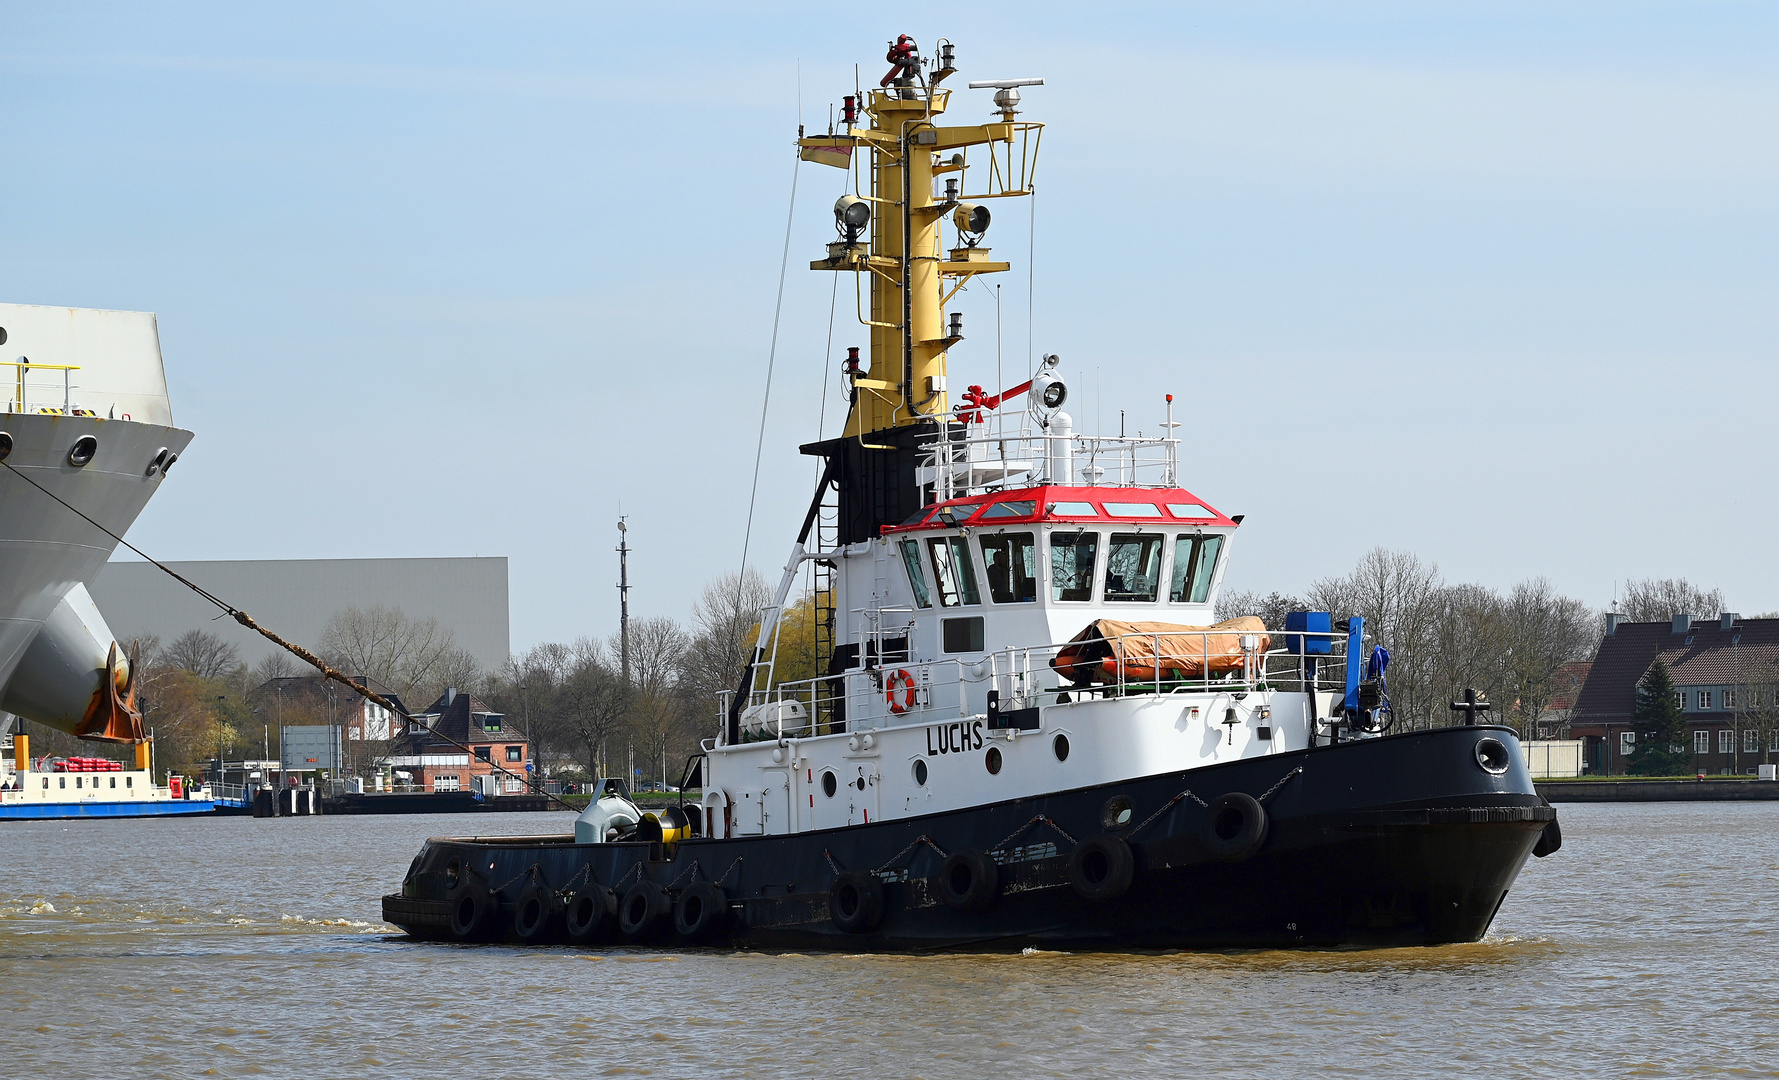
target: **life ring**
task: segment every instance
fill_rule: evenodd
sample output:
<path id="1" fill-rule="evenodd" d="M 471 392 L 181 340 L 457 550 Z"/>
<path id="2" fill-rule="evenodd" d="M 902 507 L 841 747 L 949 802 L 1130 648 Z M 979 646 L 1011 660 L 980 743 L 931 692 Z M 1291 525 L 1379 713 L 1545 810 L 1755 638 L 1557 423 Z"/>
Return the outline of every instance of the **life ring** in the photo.
<path id="1" fill-rule="evenodd" d="M 942 900 L 949 906 L 960 911 L 971 912 L 982 911 L 992 904 L 998 892 L 999 880 L 998 867 L 992 859 L 980 852 L 969 850 L 959 850 L 951 854 L 944 862 L 939 877 L 939 890 Z"/>
<path id="2" fill-rule="evenodd" d="M 631 886 L 624 894 L 618 905 L 618 927 L 621 934 L 630 941 L 640 941 L 653 936 L 672 913 L 667 895 L 660 885 L 645 879 Z"/>
<path id="3" fill-rule="evenodd" d="M 1070 882 L 1078 894 L 1090 900 L 1110 900 L 1123 894 L 1129 889 L 1134 875 L 1135 861 L 1129 844 L 1119 836 L 1103 835 L 1088 839 L 1077 846 L 1070 856 L 1068 871 Z"/>
<path id="4" fill-rule="evenodd" d="M 1221 861 L 1238 861 L 1249 857 L 1263 846 L 1267 836 L 1269 824 L 1265 809 L 1257 800 L 1243 792 L 1229 792 L 1208 803 L 1202 834 L 1203 840 L 1213 856 Z"/>
<path id="5" fill-rule="evenodd" d="M 572 941 L 583 944 L 591 943 L 607 936 L 615 920 L 615 905 L 610 891 L 594 882 L 578 888 L 569 899 L 565 914 L 565 927 Z"/>
<path id="6" fill-rule="evenodd" d="M 726 896 L 720 887 L 708 881 L 694 881 L 681 892 L 674 910 L 674 926 L 681 940 L 689 943 L 702 942 L 718 937 L 727 925 L 728 909 Z"/>
<path id="7" fill-rule="evenodd" d="M 917 683 L 911 673 L 905 669 L 900 669 L 889 676 L 885 683 L 887 704 L 891 712 L 899 715 L 914 707 L 917 703 L 918 697 Z M 898 702 L 898 690 L 902 690 L 902 700 Z"/>
<path id="8" fill-rule="evenodd" d="M 884 898 L 882 883 L 878 876 L 861 871 L 854 870 L 840 873 L 829 892 L 829 908 L 832 921 L 841 931 L 851 934 L 869 933 L 877 928 L 882 919 Z"/>

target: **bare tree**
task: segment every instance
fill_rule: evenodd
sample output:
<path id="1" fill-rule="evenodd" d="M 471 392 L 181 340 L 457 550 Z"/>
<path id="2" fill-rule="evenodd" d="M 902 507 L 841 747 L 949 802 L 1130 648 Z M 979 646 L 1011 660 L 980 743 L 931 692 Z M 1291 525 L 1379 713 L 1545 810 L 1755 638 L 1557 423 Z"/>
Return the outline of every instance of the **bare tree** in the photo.
<path id="1" fill-rule="evenodd" d="M 559 714 L 590 776 L 598 777 L 605 742 L 619 730 L 631 705 L 632 691 L 623 681 L 621 673 L 608 661 L 600 644 L 590 638 L 582 638 L 573 645 L 571 664 L 557 695 Z"/>
<path id="2" fill-rule="evenodd" d="M 1214 617 L 1220 621 L 1240 616 L 1251 615 L 1260 617 L 1269 629 L 1283 629 L 1287 612 L 1308 610 L 1307 602 L 1294 596 L 1273 592 L 1263 597 L 1258 592 L 1238 591 L 1224 591 L 1219 596 L 1216 604 Z"/>
<path id="3" fill-rule="evenodd" d="M 185 670 L 204 679 L 216 679 L 224 677 L 240 665 L 239 650 L 216 635 L 205 631 L 191 630 L 181 635 L 162 651 L 160 658 L 165 664 Z"/>
<path id="4" fill-rule="evenodd" d="M 1513 696 L 1516 719 L 1523 736 L 1537 737 L 1537 721 L 1560 691 L 1559 676 L 1566 666 L 1592 656 L 1600 641 L 1599 614 L 1580 600 L 1558 594 L 1547 578 L 1540 577 L 1518 584 L 1505 599 L 1504 610 L 1509 651 L 1507 680 Z"/>
<path id="5" fill-rule="evenodd" d="M 434 617 L 414 618 L 397 609 L 374 606 L 364 610 L 353 606 L 335 613 L 324 630 L 320 642 L 322 650 L 337 661 L 347 675 L 364 675 L 385 684 L 416 709 L 435 699 L 448 687 L 468 688 L 475 680 L 478 667 L 473 656 L 456 644 L 453 633 Z"/>
<path id="6" fill-rule="evenodd" d="M 706 586 L 693 608 L 692 635 L 684 654 L 682 676 L 689 690 L 707 697 L 737 687 L 750 656 L 758 630 L 761 612 L 771 601 L 771 596 L 763 580 L 751 569 L 744 575 L 728 574 Z"/>
<path id="7" fill-rule="evenodd" d="M 302 670 L 292 656 L 281 649 L 267 654 L 253 668 L 252 675 L 255 687 L 278 679 L 294 677 Z"/>
<path id="8" fill-rule="evenodd" d="M 1618 608 L 1631 622 L 1664 622 L 1679 614 L 1709 616 L 1722 611 L 1724 606 L 1723 595 L 1719 589 L 1703 590 L 1683 578 L 1668 579 L 1637 579 L 1626 582 Z"/>

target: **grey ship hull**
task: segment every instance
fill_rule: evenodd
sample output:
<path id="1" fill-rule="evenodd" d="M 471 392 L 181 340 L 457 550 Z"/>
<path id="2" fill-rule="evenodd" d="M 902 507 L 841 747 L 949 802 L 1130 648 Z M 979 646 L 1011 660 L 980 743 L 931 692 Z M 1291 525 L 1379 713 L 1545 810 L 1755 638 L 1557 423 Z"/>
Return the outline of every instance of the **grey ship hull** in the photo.
<path id="1" fill-rule="evenodd" d="M 20 473 L 120 537 L 130 527 L 164 479 L 160 471 L 151 476 L 148 468 L 162 450 L 182 454 L 193 433 L 170 426 L 93 417 L 0 411 L 0 431 L 11 436 L 12 449 L 0 471 L 0 708 L 69 730 L 81 717 L 70 713 L 92 696 L 89 649 L 47 640 L 45 622 L 65 623 L 79 637 L 91 636 L 101 651 L 110 645 L 111 636 L 85 590 L 117 546 L 115 540 L 23 480 Z M 98 442 L 92 461 L 80 467 L 69 462 L 71 448 L 85 435 Z"/>

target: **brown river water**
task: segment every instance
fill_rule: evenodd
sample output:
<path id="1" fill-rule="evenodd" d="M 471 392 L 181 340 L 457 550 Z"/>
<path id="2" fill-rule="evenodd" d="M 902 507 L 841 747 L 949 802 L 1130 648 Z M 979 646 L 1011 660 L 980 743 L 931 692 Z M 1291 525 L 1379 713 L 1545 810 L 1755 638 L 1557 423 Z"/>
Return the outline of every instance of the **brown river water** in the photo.
<path id="1" fill-rule="evenodd" d="M 379 895 L 394 888 L 426 835 L 568 831 L 568 814 L 0 823 L 0 1001 L 8 1076 L 546 1077 L 551 1076 L 769 1077 L 1330 1076 L 1779 1076 L 1779 803 L 1560 805 L 1566 847 L 1528 865 L 1484 942 L 1463 946 L 1375 951 L 1114 955 L 883 956 L 464 947 L 406 942 L 380 921 Z"/>

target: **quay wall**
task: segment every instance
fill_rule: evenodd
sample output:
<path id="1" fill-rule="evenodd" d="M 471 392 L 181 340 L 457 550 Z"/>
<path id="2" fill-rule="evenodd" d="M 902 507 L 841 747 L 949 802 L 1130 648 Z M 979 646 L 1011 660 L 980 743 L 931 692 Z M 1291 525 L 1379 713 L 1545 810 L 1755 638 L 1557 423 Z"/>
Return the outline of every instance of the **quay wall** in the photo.
<path id="1" fill-rule="evenodd" d="M 1779 782 L 1723 778 L 1699 780 L 1681 779 L 1641 779 L 1565 781 L 1535 781 L 1537 792 L 1549 802 L 1625 802 L 1779 800 Z"/>

